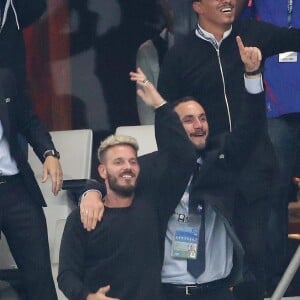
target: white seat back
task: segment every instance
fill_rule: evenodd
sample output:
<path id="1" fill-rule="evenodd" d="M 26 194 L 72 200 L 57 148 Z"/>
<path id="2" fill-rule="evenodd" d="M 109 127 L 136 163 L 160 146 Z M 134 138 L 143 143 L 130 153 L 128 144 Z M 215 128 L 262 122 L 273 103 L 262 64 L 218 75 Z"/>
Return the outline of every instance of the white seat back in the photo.
<path id="1" fill-rule="evenodd" d="M 141 125 L 139 126 L 122 126 L 117 128 L 116 130 L 116 134 L 119 135 L 126 135 L 134 137 L 137 140 L 139 147 L 138 155 L 140 156 L 157 150 L 157 146 L 156 142 L 155 137 L 154 125 Z"/>

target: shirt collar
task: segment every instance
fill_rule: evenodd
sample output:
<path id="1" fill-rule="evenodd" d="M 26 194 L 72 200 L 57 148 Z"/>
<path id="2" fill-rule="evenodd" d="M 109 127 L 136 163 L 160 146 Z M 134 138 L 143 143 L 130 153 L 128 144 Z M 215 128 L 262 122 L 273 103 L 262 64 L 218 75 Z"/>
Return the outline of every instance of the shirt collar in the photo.
<path id="1" fill-rule="evenodd" d="M 196 36 L 205 40 L 213 44 L 213 46 L 218 50 L 223 40 L 227 38 L 230 34 L 232 30 L 232 24 L 231 26 L 228 30 L 223 33 L 223 37 L 222 38 L 219 42 L 215 39 L 214 35 L 209 32 L 205 30 L 198 24 L 195 30 L 195 32 Z"/>

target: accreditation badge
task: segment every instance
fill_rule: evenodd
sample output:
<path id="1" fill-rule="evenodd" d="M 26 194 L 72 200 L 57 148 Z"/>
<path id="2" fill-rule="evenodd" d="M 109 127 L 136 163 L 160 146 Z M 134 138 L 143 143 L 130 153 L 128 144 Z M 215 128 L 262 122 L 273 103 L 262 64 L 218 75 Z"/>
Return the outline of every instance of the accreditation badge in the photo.
<path id="1" fill-rule="evenodd" d="M 179 259 L 196 259 L 197 257 L 198 243 L 199 239 L 200 219 L 198 215 L 197 221 L 190 222 L 184 223 L 179 221 L 175 233 L 172 243 L 171 257 Z"/>
<path id="2" fill-rule="evenodd" d="M 285 53 L 280 53 L 279 56 L 279 62 L 284 63 L 284 62 L 286 63 L 297 62 L 297 54 L 299 53 L 295 52 L 283 52 Z"/>

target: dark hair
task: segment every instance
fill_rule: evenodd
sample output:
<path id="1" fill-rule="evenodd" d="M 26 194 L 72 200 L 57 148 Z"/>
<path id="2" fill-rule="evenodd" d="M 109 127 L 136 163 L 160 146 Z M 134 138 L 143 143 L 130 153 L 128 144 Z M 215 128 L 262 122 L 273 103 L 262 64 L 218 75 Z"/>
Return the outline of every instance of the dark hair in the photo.
<path id="1" fill-rule="evenodd" d="M 181 103 L 184 103 L 189 101 L 193 101 L 197 102 L 201 105 L 200 101 L 196 98 L 193 96 L 185 96 L 183 97 L 182 97 L 173 102 L 170 103 L 171 108 L 173 109 Z"/>

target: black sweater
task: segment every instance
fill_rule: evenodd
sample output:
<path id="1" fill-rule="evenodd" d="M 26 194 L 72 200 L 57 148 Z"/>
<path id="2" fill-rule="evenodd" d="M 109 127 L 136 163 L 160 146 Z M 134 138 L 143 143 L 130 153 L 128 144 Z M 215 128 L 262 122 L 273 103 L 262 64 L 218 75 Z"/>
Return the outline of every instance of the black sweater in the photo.
<path id="1" fill-rule="evenodd" d="M 72 300 L 85 300 L 88 294 L 96 292 L 99 288 L 110 284 L 111 288 L 107 296 L 119 298 L 123 300 L 160 300 L 160 273 L 161 269 L 159 251 L 157 214 L 149 202 L 140 199 L 135 199 L 131 207 L 125 208 L 105 208 L 105 213 L 102 222 L 97 224 L 96 230 L 88 232 L 84 229 L 80 220 L 79 209 L 75 210 L 68 218 L 61 244 L 59 273 L 58 280 L 59 286 L 67 297 Z"/>

